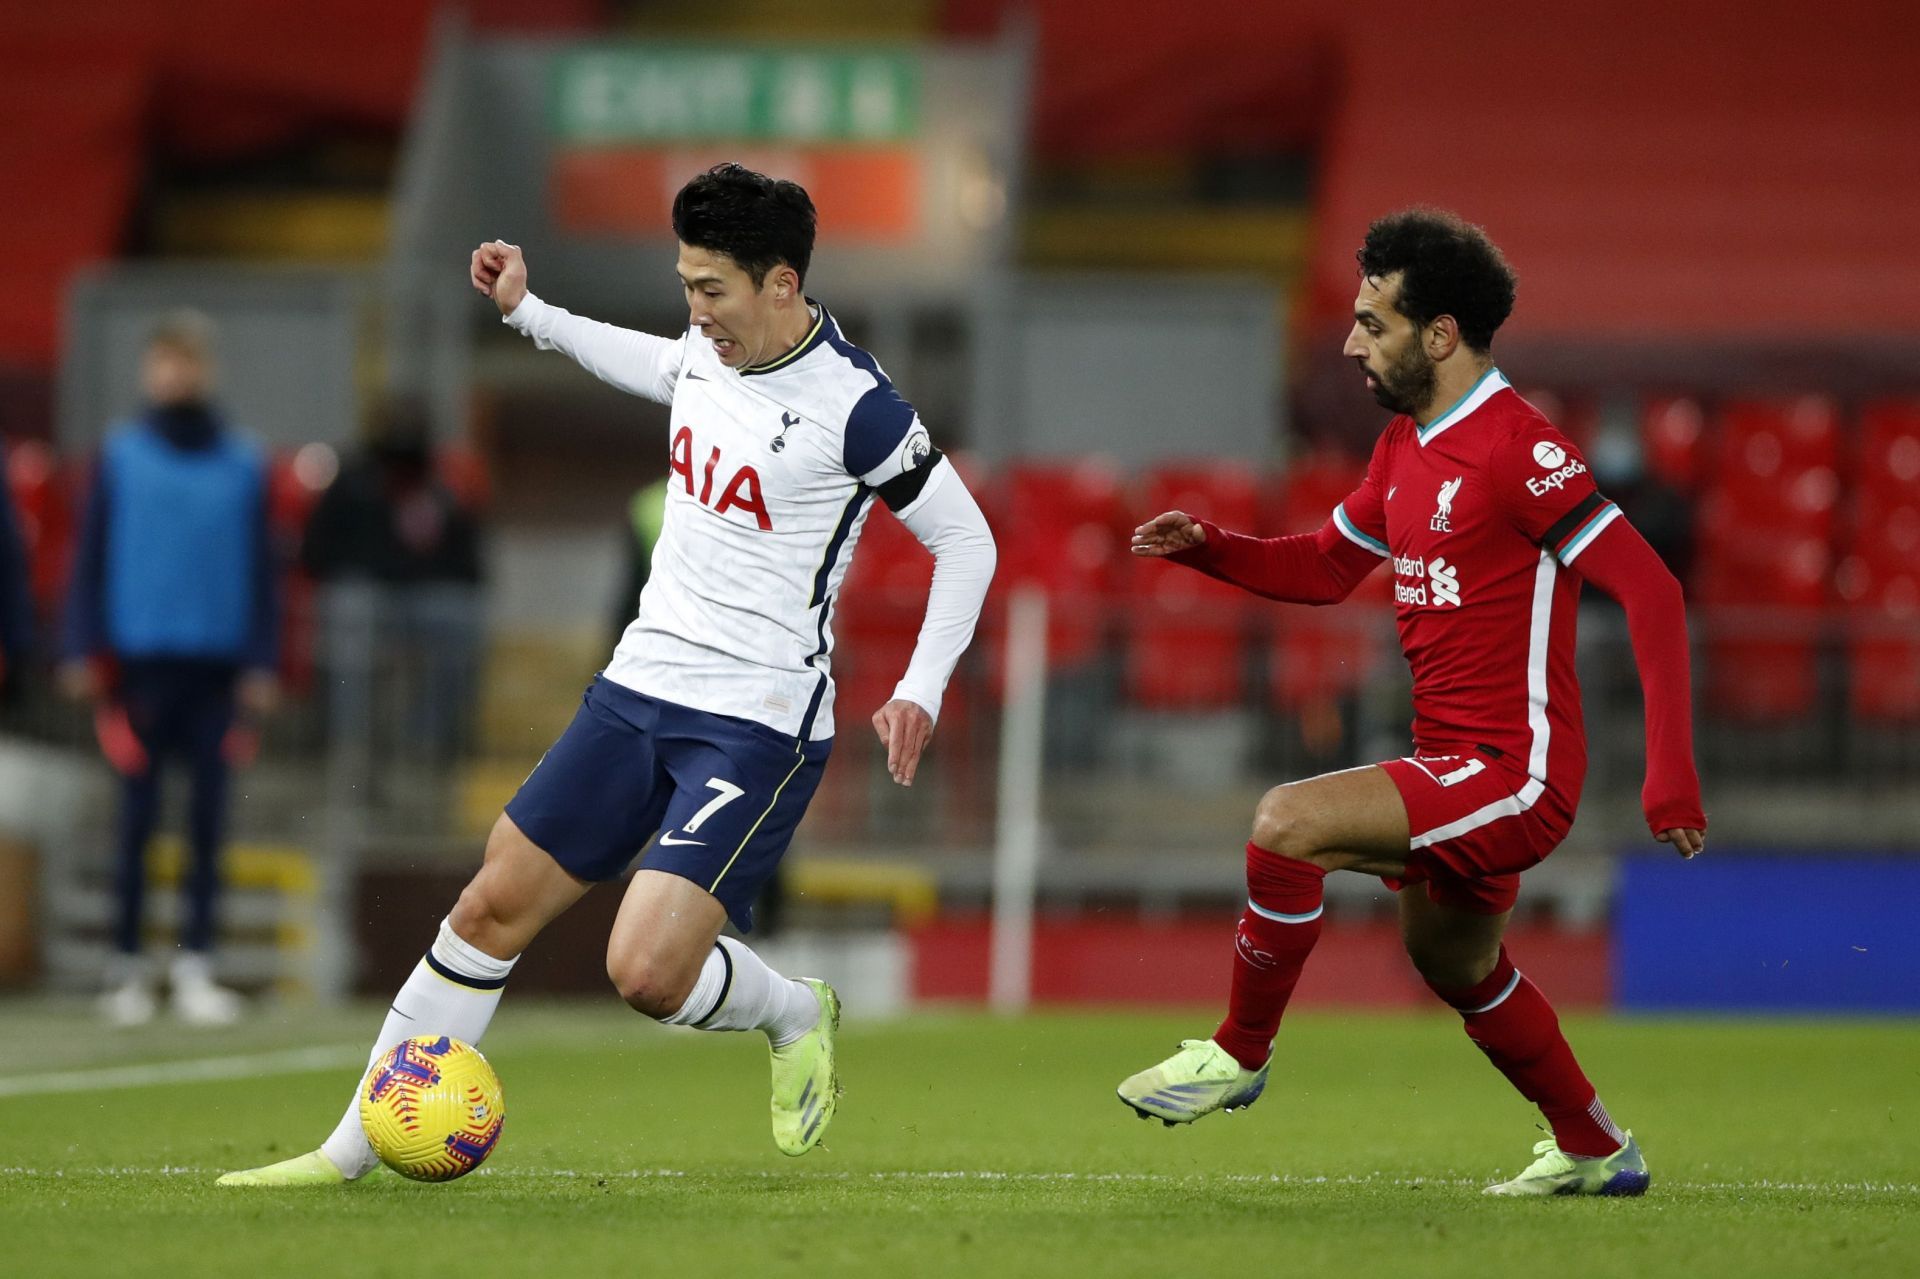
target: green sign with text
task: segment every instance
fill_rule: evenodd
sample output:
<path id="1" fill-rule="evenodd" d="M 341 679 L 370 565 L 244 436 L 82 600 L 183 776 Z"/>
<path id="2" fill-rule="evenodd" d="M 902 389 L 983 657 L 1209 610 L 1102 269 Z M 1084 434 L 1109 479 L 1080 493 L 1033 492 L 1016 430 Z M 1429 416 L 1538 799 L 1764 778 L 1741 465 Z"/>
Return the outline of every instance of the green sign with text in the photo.
<path id="1" fill-rule="evenodd" d="M 732 49 L 679 47 L 577 50 L 559 55 L 554 65 L 550 118 L 554 137 L 571 146 L 719 141 L 840 144 L 896 143 L 913 138 L 918 130 L 921 92 L 919 60 L 913 55 L 892 50 Z"/>

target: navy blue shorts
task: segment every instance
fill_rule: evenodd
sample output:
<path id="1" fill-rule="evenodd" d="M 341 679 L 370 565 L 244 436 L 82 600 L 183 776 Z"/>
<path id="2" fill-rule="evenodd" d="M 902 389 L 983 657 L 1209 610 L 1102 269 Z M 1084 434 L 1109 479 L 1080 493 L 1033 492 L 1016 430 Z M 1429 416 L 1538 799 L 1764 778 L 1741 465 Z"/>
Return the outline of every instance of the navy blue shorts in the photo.
<path id="1" fill-rule="evenodd" d="M 832 740 L 804 742 L 755 722 L 662 702 L 597 676 L 572 722 L 506 806 L 506 813 L 527 836 L 579 880 L 600 881 L 617 877 L 645 847 L 640 867 L 682 875 L 717 897 L 740 930 L 751 930 L 753 902 L 776 868 L 822 777 Z"/>

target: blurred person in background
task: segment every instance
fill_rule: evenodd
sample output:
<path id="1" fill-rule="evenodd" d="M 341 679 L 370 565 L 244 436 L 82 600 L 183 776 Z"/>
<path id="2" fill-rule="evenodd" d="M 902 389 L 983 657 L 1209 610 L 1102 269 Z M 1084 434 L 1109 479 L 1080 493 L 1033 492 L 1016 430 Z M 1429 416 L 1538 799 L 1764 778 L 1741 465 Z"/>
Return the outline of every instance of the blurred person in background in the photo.
<path id="1" fill-rule="evenodd" d="M 24 672 L 35 654 L 35 608 L 32 595 L 30 566 L 11 486 L 0 481 L 0 701 L 10 701 L 20 690 Z M 0 464 L 0 479 L 4 478 L 4 466 Z"/>
<path id="2" fill-rule="evenodd" d="M 481 625 L 481 530 L 477 518 L 436 472 L 426 406 L 413 399 L 397 399 L 376 413 L 364 449 L 347 461 L 319 501 L 306 527 L 301 563 L 323 588 L 322 612 L 335 727 L 371 711 L 374 688 L 385 688 L 382 675 L 411 675 L 394 700 L 403 712 L 406 748 L 445 763 L 464 746 L 473 696 Z"/>
<path id="3" fill-rule="evenodd" d="M 1446 212 L 1415 208 L 1374 222 L 1357 256 L 1361 281 L 1345 351 L 1378 403 L 1392 413 L 1363 479 L 1318 532 L 1265 540 L 1236 533 L 1175 510 L 1137 528 L 1132 552 L 1178 562 L 1276 601 L 1324 605 L 1339 602 L 1383 562 L 1393 571 L 1399 641 L 1415 681 L 1412 754 L 1273 788 L 1259 801 L 1244 851 L 1249 899 L 1237 931 L 1227 1016 L 1215 1033 L 1120 1083 L 1119 1097 L 1140 1115 L 1178 1124 L 1252 1104 L 1266 1087 L 1281 1017 L 1320 934 L 1325 876 L 1336 869 L 1377 876 L 1397 891 L 1404 947 L 1433 993 L 1460 1013 L 1468 1037 L 1552 1125 L 1526 1170 L 1486 1192 L 1514 1196 L 1643 1194 L 1650 1177 L 1633 1135 L 1614 1123 L 1565 1039 L 1551 1004 L 1510 960 L 1503 942 L 1523 871 L 1545 859 L 1569 833 L 1588 762 L 1573 656 L 1581 582 L 1591 582 L 1622 603 L 1645 697 L 1644 813 L 1651 835 L 1689 859 L 1704 848 L 1706 822 L 1694 757 L 1686 617 L 1679 583 L 1611 501 L 1574 445 L 1506 382 L 1489 349 L 1515 303 L 1515 274 L 1482 230 Z"/>
<path id="4" fill-rule="evenodd" d="M 611 614 L 611 638 L 616 645 L 631 620 L 638 600 L 650 576 L 653 550 L 658 543 L 664 522 L 668 485 L 667 477 L 663 476 L 635 492 L 627 505 L 624 544 L 626 571 Z"/>
<path id="5" fill-rule="evenodd" d="M 146 853 L 159 813 L 162 765 L 175 757 L 185 764 L 191 780 L 184 921 L 168 972 L 173 1012 L 185 1022 L 209 1025 L 230 1023 L 243 1012 L 240 997 L 215 982 L 212 959 L 231 766 L 251 753 L 248 721 L 269 712 L 277 698 L 278 599 L 269 530 L 266 458 L 261 449 L 233 428 L 212 404 L 214 326 L 200 313 L 180 310 L 164 318 L 149 336 L 140 371 L 146 407 L 110 431 L 101 447 L 71 577 L 62 644 L 61 684 L 69 694 L 92 704 L 103 751 L 122 779 L 115 876 L 115 952 L 102 1012 L 115 1025 L 144 1024 L 155 1013 L 154 975 L 141 957 Z"/>
<path id="6" fill-rule="evenodd" d="M 1617 504 L 1623 514 L 1682 584 L 1691 582 L 1694 553 L 1694 514 L 1692 497 L 1649 464 L 1639 428 L 1637 405 L 1631 397 L 1619 396 L 1606 402 L 1589 457 L 1596 483 Z"/>

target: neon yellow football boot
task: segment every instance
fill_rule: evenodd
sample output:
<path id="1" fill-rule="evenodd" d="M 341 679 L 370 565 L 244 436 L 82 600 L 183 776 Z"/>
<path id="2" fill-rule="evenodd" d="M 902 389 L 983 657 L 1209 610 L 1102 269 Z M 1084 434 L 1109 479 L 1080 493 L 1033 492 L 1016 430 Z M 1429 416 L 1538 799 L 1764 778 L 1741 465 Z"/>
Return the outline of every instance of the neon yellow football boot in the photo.
<path id="1" fill-rule="evenodd" d="M 1534 1144 L 1535 1161 L 1515 1178 L 1484 1188 L 1485 1195 L 1536 1197 L 1578 1195 L 1627 1197 L 1644 1195 L 1650 1183 L 1650 1175 L 1640 1150 L 1629 1131 L 1620 1149 L 1605 1157 L 1575 1157 L 1562 1152 L 1552 1137 Z"/>
<path id="2" fill-rule="evenodd" d="M 1142 1119 L 1159 1118 L 1168 1126 L 1194 1121 L 1217 1110 L 1233 1111 L 1251 1105 L 1261 1095 L 1268 1081 L 1271 1058 L 1256 1071 L 1247 1070 L 1212 1039 L 1183 1040 L 1179 1051 L 1167 1060 L 1127 1078 L 1117 1089 L 1118 1097 Z"/>
<path id="3" fill-rule="evenodd" d="M 347 1182 L 345 1174 L 318 1149 L 306 1154 L 257 1168 L 231 1172 L 220 1177 L 216 1185 L 229 1187 L 259 1187 L 274 1188 L 340 1185 Z"/>
<path id="4" fill-rule="evenodd" d="M 818 1144 L 834 1114 L 840 1089 L 836 1069 L 835 1038 L 841 1015 L 840 1003 L 834 989 L 823 980 L 802 979 L 813 991 L 821 1007 L 820 1017 L 813 1029 L 790 1045 L 772 1048 L 772 1089 L 771 1112 L 773 1134 L 777 1147 L 788 1156 L 801 1156 Z"/>

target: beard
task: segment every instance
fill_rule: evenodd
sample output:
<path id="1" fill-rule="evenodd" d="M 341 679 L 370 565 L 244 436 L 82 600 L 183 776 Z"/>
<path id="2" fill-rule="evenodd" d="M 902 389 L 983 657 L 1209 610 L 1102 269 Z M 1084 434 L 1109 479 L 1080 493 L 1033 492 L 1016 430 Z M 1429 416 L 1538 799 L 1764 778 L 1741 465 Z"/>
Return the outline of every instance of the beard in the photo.
<path id="1" fill-rule="evenodd" d="M 1372 394 L 1381 406 L 1397 414 L 1414 415 L 1432 402 L 1437 386 L 1437 369 L 1418 345 L 1412 345 L 1394 362 L 1376 375 Z"/>

